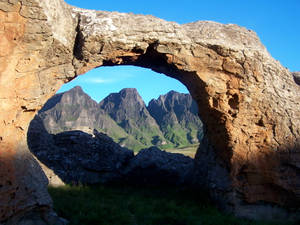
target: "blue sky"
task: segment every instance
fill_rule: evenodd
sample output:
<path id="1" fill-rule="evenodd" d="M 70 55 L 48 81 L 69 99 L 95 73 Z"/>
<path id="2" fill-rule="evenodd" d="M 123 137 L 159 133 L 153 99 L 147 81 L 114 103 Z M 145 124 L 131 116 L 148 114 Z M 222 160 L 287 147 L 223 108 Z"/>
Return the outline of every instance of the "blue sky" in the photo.
<path id="1" fill-rule="evenodd" d="M 169 21 L 173 21 L 181 24 L 192 22 L 199 20 L 210 20 L 222 23 L 234 23 L 246 27 L 255 31 L 258 35 L 263 43 L 274 58 L 280 61 L 282 65 L 288 68 L 292 71 L 300 71 L 300 0 L 204 0 L 206 1 L 198 0 L 153 0 L 149 1 L 135 0 L 122 0 L 106 1 L 84 0 L 66 0 L 67 3 L 82 8 L 111 11 L 128 12 L 139 14 L 150 14 Z M 136 67 L 126 66 L 121 66 L 117 67 L 108 67 L 95 69 L 63 86 L 60 92 L 67 90 L 76 85 L 80 85 L 92 98 L 98 101 L 112 92 L 117 92 L 123 88 L 128 87 L 136 87 L 146 103 L 152 98 L 157 98 L 160 94 L 164 94 L 172 89 L 181 92 L 187 92 L 186 88 L 176 80 L 169 78 L 164 75 L 155 73 L 150 70 Z"/>

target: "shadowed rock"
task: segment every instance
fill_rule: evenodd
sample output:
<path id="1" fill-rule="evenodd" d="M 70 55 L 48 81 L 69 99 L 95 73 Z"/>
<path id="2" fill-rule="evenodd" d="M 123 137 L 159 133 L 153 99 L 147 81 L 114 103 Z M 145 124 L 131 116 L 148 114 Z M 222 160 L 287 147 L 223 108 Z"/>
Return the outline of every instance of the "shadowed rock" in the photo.
<path id="1" fill-rule="evenodd" d="M 174 153 L 170 153 L 163 151 L 156 147 L 151 147 L 146 149 L 141 150 L 133 159 L 131 159 L 128 165 L 125 169 L 123 173 L 127 182 L 138 185 L 157 186 L 161 185 L 178 186 L 190 186 L 192 183 L 194 168 L 194 161 L 192 158 L 185 156 L 181 154 Z"/>
<path id="2" fill-rule="evenodd" d="M 299 85 L 300 85 L 300 72 L 293 72 L 292 74 L 296 83 Z"/>
<path id="3" fill-rule="evenodd" d="M 76 130 L 63 132 L 53 135 L 48 133 L 45 129 L 41 120 L 37 118 L 32 121 L 28 134 L 28 144 L 30 149 L 39 160 L 53 171 L 61 179 L 66 183 L 77 184 L 85 184 L 108 183 L 115 182 L 120 180 L 122 171 L 129 161 L 134 156 L 132 151 L 122 147 L 116 143 L 108 136 L 95 130 L 93 135 Z M 48 175 L 49 181 L 51 185 L 51 180 Z"/>
<path id="4" fill-rule="evenodd" d="M 144 149 L 135 156 L 132 151 L 122 147 L 116 143 L 107 135 L 94 130 L 93 135 L 76 130 L 72 131 L 67 131 L 56 134 L 49 134 L 43 126 L 43 122 L 38 116 L 31 122 L 28 134 L 28 144 L 31 151 L 44 165 L 42 167 L 49 180 L 49 185 L 64 185 L 56 181 L 60 178 L 65 183 L 77 184 L 122 183 L 122 182 L 134 184 L 154 186 L 162 184 L 172 186 L 191 186 L 193 181 L 194 165 L 194 160 L 181 154 L 168 153 L 155 147 Z M 50 174 L 49 170 L 54 172 Z"/>

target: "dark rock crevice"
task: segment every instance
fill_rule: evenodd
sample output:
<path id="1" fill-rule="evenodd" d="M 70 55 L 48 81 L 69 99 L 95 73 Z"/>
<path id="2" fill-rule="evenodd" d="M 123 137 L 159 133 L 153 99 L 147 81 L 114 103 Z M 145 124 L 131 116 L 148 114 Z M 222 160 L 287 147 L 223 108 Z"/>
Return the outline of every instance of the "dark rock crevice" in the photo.
<path id="1" fill-rule="evenodd" d="M 73 54 L 76 59 L 80 61 L 84 59 L 83 52 L 84 40 L 84 36 L 82 32 L 80 24 L 81 24 L 81 18 L 80 14 L 77 14 L 77 20 L 76 33 L 74 45 L 73 50 Z"/>
<path id="2" fill-rule="evenodd" d="M 295 82 L 296 82 L 296 84 L 300 85 L 300 72 L 292 72 L 293 77 Z"/>

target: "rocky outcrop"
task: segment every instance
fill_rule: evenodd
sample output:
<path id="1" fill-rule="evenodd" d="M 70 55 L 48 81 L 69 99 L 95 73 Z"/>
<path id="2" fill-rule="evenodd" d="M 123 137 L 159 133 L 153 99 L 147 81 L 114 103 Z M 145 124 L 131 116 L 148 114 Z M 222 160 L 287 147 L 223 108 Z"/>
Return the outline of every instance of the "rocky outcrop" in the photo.
<path id="1" fill-rule="evenodd" d="M 125 181 L 136 185 L 157 186 L 161 185 L 178 186 L 182 186 L 186 187 L 192 185 L 193 181 L 194 165 L 194 161 L 192 158 L 176 153 L 170 153 L 163 151 L 156 147 L 152 147 L 145 149 L 141 150 L 129 163 L 123 172 Z"/>
<path id="2" fill-rule="evenodd" d="M 273 218 L 295 219 L 300 201 L 300 182 L 299 178 L 300 148 L 300 88 L 293 79 L 289 71 L 272 58 L 253 31 L 231 24 L 225 25 L 212 22 L 198 22 L 180 25 L 149 16 L 78 9 L 67 5 L 61 0 L 19 0 L 1 0 L 0 5 L 0 105 L 2 111 L 0 118 L 0 181 L 0 220 L 4 221 L 25 211 L 41 208 L 51 209 L 51 200 L 47 192 L 47 181 L 40 168 L 28 150 L 26 138 L 29 123 L 37 111 L 59 88 L 62 84 L 89 70 L 99 66 L 132 65 L 149 68 L 177 79 L 187 86 L 192 96 L 200 107 L 199 113 L 206 128 L 204 143 L 196 154 L 199 160 L 205 151 L 202 146 L 206 146 L 209 150 L 204 167 L 199 163 L 199 174 L 202 174 L 203 183 L 213 195 L 217 194 L 225 208 L 239 216 Z M 226 188 L 218 183 L 219 178 L 228 181 Z M 217 171 L 222 170 L 222 178 Z M 200 168 L 210 169 L 205 171 Z"/>
<path id="3" fill-rule="evenodd" d="M 292 74 L 296 83 L 299 85 L 300 85 L 300 72 L 293 72 Z"/>
<path id="4" fill-rule="evenodd" d="M 77 130 L 63 132 L 56 134 L 49 134 L 43 126 L 43 123 L 38 122 L 39 118 L 37 118 L 31 122 L 28 134 L 28 144 L 31 151 L 36 157 L 47 177 L 50 185 L 55 186 L 64 185 L 64 183 L 75 184 L 100 184 L 121 183 L 138 185 L 155 186 L 161 185 L 178 186 L 190 186 L 194 185 L 194 159 L 183 155 L 165 152 L 154 146 L 140 151 L 136 156 L 129 150 L 120 146 L 105 134 L 93 130 L 93 135 Z"/>
<path id="5" fill-rule="evenodd" d="M 43 126 L 41 119 L 37 117 L 31 122 L 28 134 L 28 144 L 31 151 L 38 159 L 42 164 L 41 166 L 49 181 L 50 185 L 54 186 L 61 185 L 64 183 L 75 184 L 85 184 L 108 183 L 119 181 L 121 178 L 121 173 L 134 155 L 133 152 L 125 148 L 123 148 L 106 135 L 98 132 L 94 130 L 93 135 L 77 130 L 71 131 L 67 131 L 56 134 L 49 134 Z M 60 178 L 64 182 L 59 182 Z"/>

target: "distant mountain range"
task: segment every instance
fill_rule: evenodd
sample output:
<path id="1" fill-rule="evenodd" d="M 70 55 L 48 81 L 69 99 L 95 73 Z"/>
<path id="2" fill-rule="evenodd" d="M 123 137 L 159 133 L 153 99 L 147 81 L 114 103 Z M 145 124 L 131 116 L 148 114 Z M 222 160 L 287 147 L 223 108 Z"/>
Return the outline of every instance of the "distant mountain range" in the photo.
<path id="1" fill-rule="evenodd" d="M 35 119 L 43 121 L 44 126 L 47 131 L 52 134 L 56 134 L 64 131 L 75 130 L 80 130 L 90 133 L 95 129 L 108 135 L 121 145 L 136 151 L 154 145 L 164 149 L 183 147 L 199 143 L 202 136 L 202 123 L 197 114 L 197 106 L 190 95 L 171 91 L 164 95 L 150 101 L 148 108 L 135 88 L 126 88 L 117 93 L 110 94 L 99 103 L 93 100 L 83 91 L 81 87 L 77 86 L 66 92 L 57 94 L 50 99 L 39 112 Z"/>

